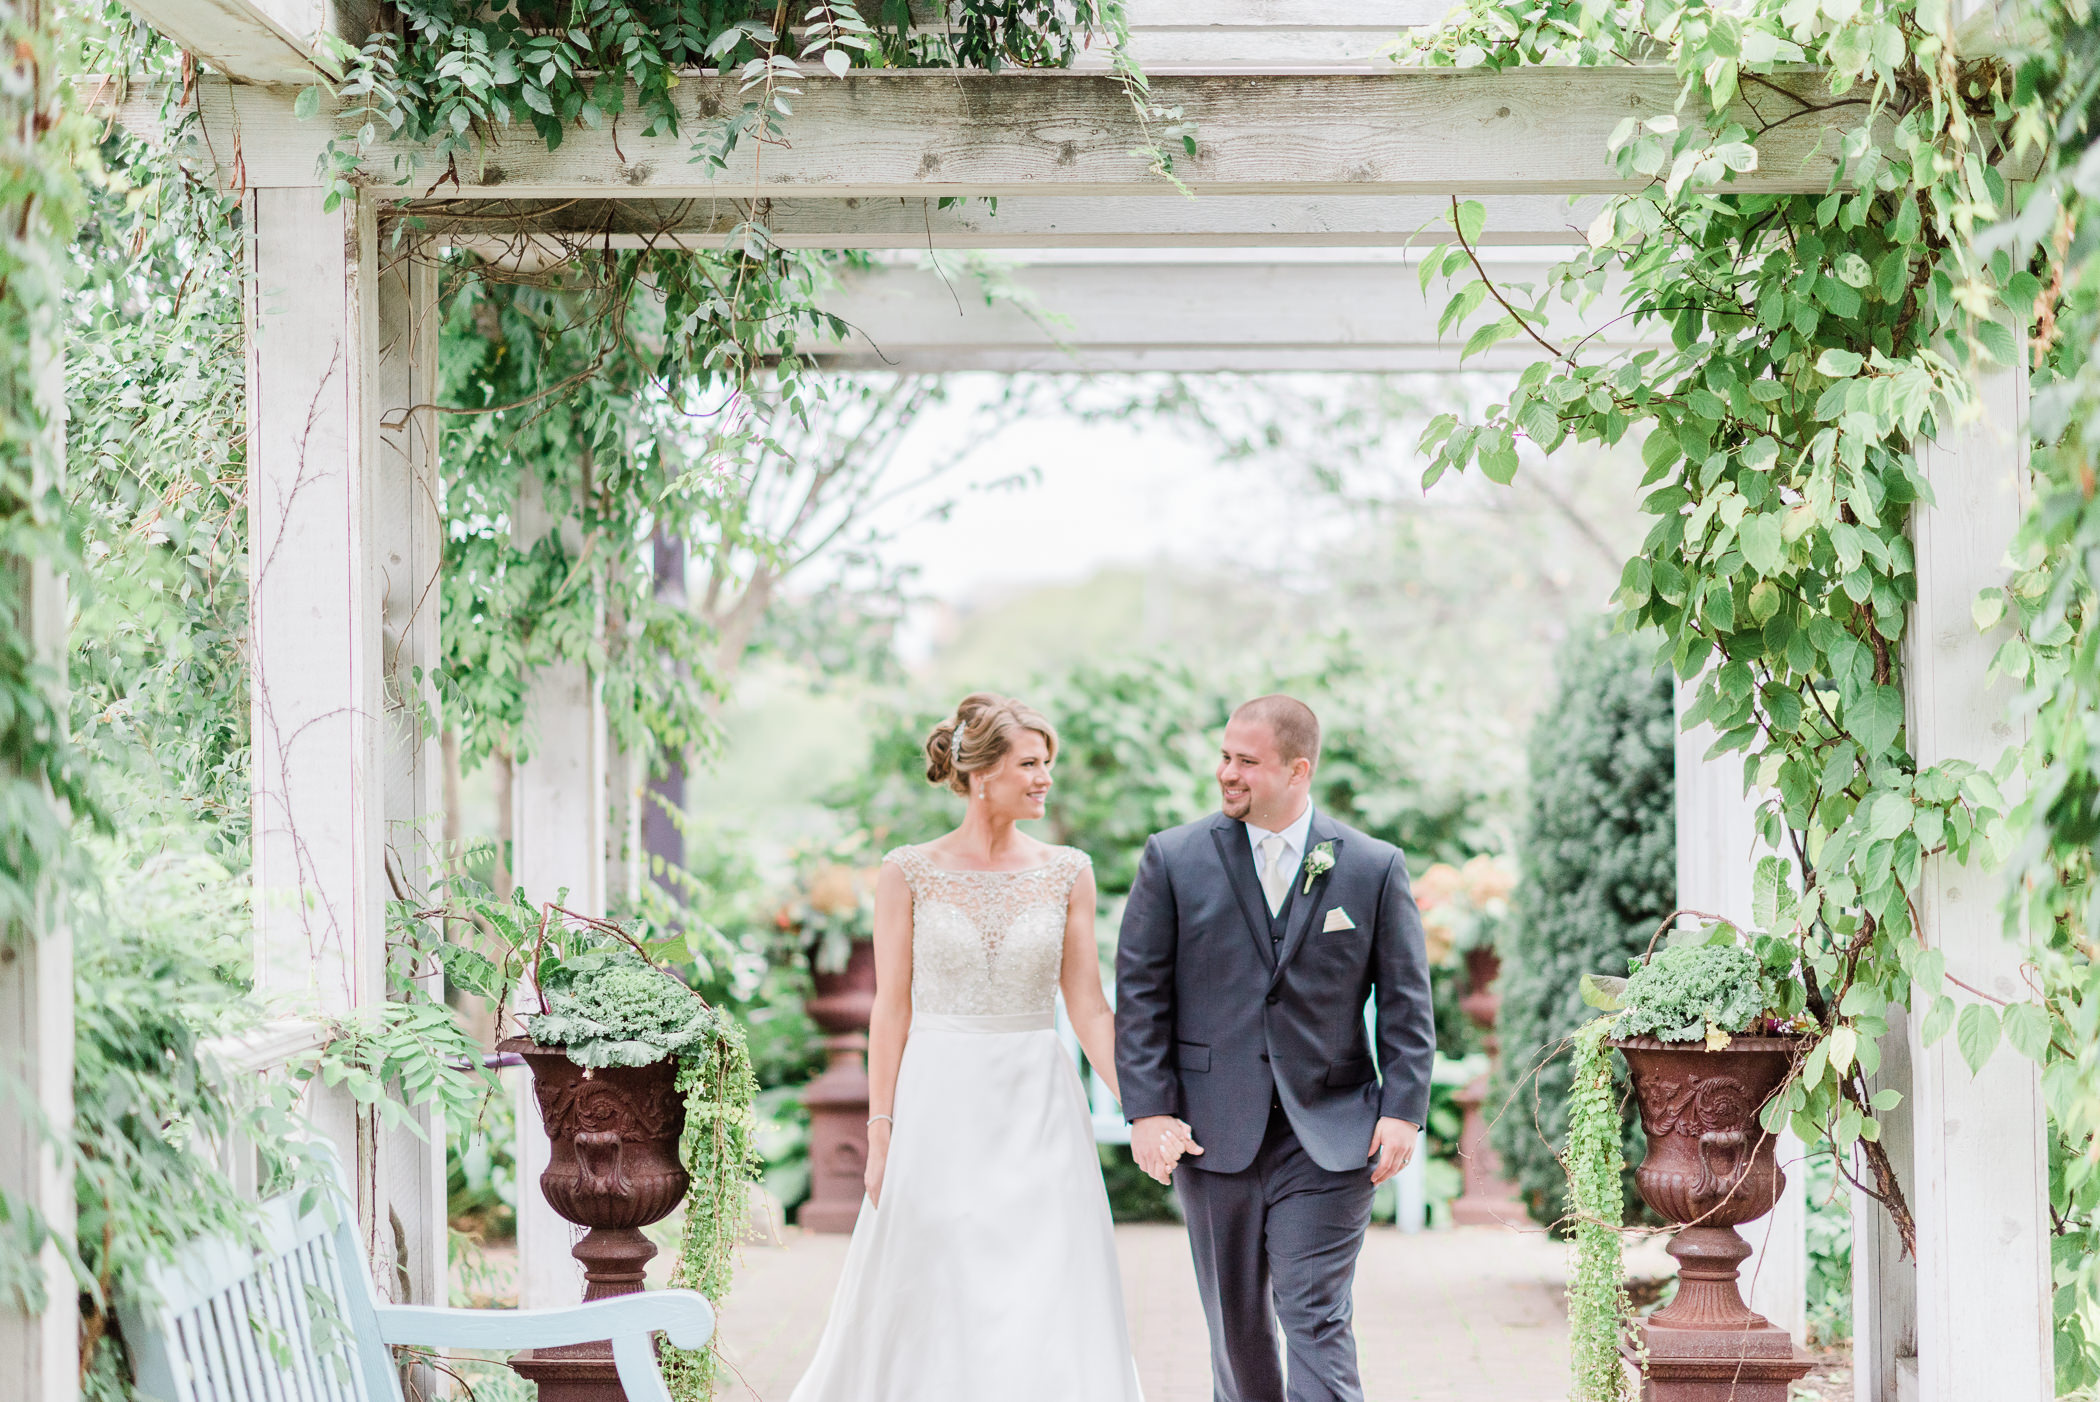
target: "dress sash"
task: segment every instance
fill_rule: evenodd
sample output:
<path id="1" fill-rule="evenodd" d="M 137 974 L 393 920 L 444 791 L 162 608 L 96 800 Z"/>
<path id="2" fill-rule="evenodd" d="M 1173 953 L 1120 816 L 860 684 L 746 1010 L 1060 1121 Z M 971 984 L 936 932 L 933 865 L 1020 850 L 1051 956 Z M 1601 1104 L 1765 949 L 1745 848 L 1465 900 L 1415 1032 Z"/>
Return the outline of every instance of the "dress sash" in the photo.
<path id="1" fill-rule="evenodd" d="M 1042 1011 L 1005 1014 L 952 1014 L 914 1011 L 910 1030 L 974 1034 L 993 1034 L 1051 1030 L 1055 1028 L 1055 1011 L 1053 1007 Z"/>

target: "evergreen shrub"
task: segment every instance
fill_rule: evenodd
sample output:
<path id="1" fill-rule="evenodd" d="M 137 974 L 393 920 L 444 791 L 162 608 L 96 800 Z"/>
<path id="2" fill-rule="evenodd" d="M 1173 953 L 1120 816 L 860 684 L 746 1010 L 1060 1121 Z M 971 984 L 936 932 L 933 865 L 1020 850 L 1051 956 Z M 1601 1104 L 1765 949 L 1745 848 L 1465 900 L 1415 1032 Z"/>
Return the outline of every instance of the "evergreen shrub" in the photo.
<path id="1" fill-rule="evenodd" d="M 1520 879 L 1501 940 L 1500 1062 L 1490 1100 L 1492 1142 L 1536 1221 L 1553 1225 L 1565 1214 L 1566 1180 L 1557 1156 L 1567 1140 L 1571 1066 L 1564 1042 L 1597 1012 L 1582 1001 L 1580 985 L 1585 972 L 1618 971 L 1645 949 L 1659 923 L 1675 907 L 1674 712 L 1669 676 L 1652 665 L 1652 647 L 1641 637 L 1606 635 L 1600 623 L 1570 639 L 1557 659 L 1557 694 L 1534 725 L 1528 748 L 1529 793 L 1519 851 Z M 1629 1116 L 1625 1139 L 1627 1211 L 1640 1211 L 1629 1176 L 1645 1148 L 1635 1117 Z"/>

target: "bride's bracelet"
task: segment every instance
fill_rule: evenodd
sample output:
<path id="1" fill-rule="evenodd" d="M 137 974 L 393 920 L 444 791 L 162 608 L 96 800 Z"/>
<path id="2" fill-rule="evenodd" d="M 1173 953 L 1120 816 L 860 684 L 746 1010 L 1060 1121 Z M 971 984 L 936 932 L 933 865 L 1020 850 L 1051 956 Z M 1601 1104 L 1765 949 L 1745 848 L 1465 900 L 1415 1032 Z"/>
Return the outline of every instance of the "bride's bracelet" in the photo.
<path id="1" fill-rule="evenodd" d="M 886 1114 L 871 1116 L 866 1123 L 870 1127 L 877 1121 L 891 1122 L 894 1126 L 894 1122 L 891 1116 Z"/>

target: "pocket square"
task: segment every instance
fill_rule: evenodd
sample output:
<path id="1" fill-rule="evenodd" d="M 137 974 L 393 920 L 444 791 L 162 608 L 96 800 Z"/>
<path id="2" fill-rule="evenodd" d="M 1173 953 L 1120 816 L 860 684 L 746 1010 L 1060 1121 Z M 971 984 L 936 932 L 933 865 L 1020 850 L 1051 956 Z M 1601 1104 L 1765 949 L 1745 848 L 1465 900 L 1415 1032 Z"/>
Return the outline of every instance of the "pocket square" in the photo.
<path id="1" fill-rule="evenodd" d="M 1344 908 L 1336 907 L 1328 911 L 1322 929 L 1323 933 L 1356 929 L 1355 923 Z"/>

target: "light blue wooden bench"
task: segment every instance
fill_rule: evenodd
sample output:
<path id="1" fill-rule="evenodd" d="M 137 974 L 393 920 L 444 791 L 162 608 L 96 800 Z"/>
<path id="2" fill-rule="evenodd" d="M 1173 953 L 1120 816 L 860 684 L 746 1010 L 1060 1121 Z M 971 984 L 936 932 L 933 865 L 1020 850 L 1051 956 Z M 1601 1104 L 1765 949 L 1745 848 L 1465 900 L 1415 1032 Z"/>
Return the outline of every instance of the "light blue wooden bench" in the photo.
<path id="1" fill-rule="evenodd" d="M 392 1305 L 377 1296 L 348 1205 L 338 1190 L 301 1213 L 296 1195 L 265 1203 L 260 1251 L 227 1239 L 204 1239 L 184 1246 L 171 1264 L 154 1270 L 141 1297 L 120 1302 L 118 1314 L 135 1363 L 140 1394 L 154 1402 L 403 1402 L 398 1370 L 389 1346 L 507 1351 L 609 1340 L 628 1402 L 670 1402 L 653 1346 L 657 1331 L 681 1348 L 699 1349 L 713 1334 L 714 1315 L 706 1298 L 690 1290 L 651 1291 L 554 1310 L 472 1310 Z"/>

